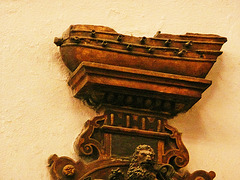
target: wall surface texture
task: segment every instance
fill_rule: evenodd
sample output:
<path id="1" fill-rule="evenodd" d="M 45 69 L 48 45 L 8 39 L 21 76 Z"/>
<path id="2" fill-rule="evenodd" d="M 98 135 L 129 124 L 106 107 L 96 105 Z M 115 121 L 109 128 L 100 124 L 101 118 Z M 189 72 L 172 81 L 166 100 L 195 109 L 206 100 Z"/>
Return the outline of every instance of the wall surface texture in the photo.
<path id="1" fill-rule="evenodd" d="M 50 155 L 55 153 L 60 156 L 65 155 L 77 159 L 73 149 L 73 142 L 80 132 L 84 122 L 95 115 L 94 111 L 85 106 L 82 102 L 72 97 L 71 91 L 66 82 L 70 73 L 61 60 L 58 48 L 52 43 L 55 36 L 60 37 L 63 31 L 73 24 L 85 24 L 104 25 L 114 28 L 118 33 L 131 34 L 137 36 L 152 36 L 159 30 L 165 33 L 182 34 L 188 32 L 211 33 L 227 37 L 228 41 L 222 48 L 223 52 L 206 78 L 212 80 L 213 84 L 203 95 L 202 99 L 188 112 L 178 116 L 169 122 L 178 128 L 183 134 L 183 141 L 188 149 L 190 156 L 189 171 L 203 169 L 208 171 L 213 170 L 217 173 L 216 180 L 235 180 L 240 178 L 240 70 L 240 0 L 234 0 L 139 0 L 56 0 L 52 1 L 46 0 L 1 0 L 0 5 L 0 35 L 1 89 L 0 108 L 1 112 L 0 131 L 0 180 L 46 180 L 50 179 L 46 161 Z"/>

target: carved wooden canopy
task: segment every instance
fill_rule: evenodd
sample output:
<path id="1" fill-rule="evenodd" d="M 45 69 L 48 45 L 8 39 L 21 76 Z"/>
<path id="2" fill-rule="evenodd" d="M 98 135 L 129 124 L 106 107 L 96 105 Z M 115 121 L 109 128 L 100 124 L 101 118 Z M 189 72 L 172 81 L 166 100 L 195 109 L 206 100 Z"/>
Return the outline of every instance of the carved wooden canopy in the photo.
<path id="1" fill-rule="evenodd" d="M 68 83 L 72 90 L 74 97 L 81 99 L 98 112 L 99 116 L 87 121 L 82 131 L 75 141 L 74 147 L 80 158 L 77 162 L 70 158 L 53 155 L 49 158 L 49 163 L 52 179 L 95 180 L 100 179 L 121 180 L 142 180 L 170 179 L 181 180 L 195 180 L 200 179 L 211 180 L 216 176 L 213 171 L 208 172 L 200 170 L 191 174 L 180 169 L 187 165 L 189 161 L 189 154 L 181 139 L 181 133 L 167 123 L 168 119 L 188 110 L 201 98 L 201 94 L 211 85 L 211 81 L 204 79 L 219 55 L 223 52 L 219 51 L 226 39 L 217 35 L 196 34 L 188 33 L 184 35 L 175 35 L 158 33 L 152 38 L 128 36 L 120 34 L 108 27 L 87 25 L 73 25 L 64 33 L 62 38 L 55 38 L 55 44 L 59 46 L 63 61 L 72 72 Z"/>

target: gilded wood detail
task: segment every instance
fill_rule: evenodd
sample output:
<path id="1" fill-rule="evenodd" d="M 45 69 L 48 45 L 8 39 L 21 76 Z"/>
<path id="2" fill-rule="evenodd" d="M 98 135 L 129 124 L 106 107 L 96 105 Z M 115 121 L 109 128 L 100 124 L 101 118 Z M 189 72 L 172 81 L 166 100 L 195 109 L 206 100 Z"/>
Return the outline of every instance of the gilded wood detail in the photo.
<path id="1" fill-rule="evenodd" d="M 82 132 L 77 138 L 75 142 L 75 149 L 77 153 L 81 156 L 89 156 L 93 154 L 94 152 L 94 148 L 98 151 L 94 153 L 96 153 L 99 155 L 95 155 L 95 157 L 98 156 L 102 157 L 101 156 L 104 152 L 102 145 L 100 142 L 93 138 L 92 137 L 93 134 L 95 129 L 99 129 L 103 124 L 106 118 L 106 116 L 98 116 L 90 120 L 86 121 L 86 122 L 82 131 Z"/>
<path id="2" fill-rule="evenodd" d="M 218 35 L 208 34 L 187 33 L 182 35 L 163 34 L 159 32 L 153 37 L 137 37 L 121 34 L 109 27 L 89 25 L 71 25 L 61 38 L 55 38 L 54 42 L 60 49 L 62 59 L 72 73 L 68 83 L 73 92 L 73 96 L 84 101 L 100 115 L 86 122 L 82 131 L 77 138 L 74 144 L 75 150 L 81 158 L 77 161 L 67 157 L 59 157 L 53 154 L 49 159 L 49 164 L 51 175 L 54 180 L 185 180 L 211 180 L 216 176 L 213 171 L 208 172 L 199 170 L 192 173 L 182 170 L 189 162 L 189 154 L 181 139 L 181 135 L 176 128 L 169 125 L 167 121 L 180 113 L 188 111 L 201 97 L 202 93 L 211 85 L 211 81 L 204 79 L 216 61 L 218 56 L 222 54 L 220 50 L 227 39 Z"/>
<path id="3" fill-rule="evenodd" d="M 181 135 L 176 129 L 172 127 L 167 124 L 166 120 L 158 120 L 157 118 L 149 117 L 143 117 L 119 112 L 114 112 L 112 111 L 107 114 L 103 116 L 99 116 L 87 121 L 84 128 L 82 132 L 78 137 L 75 142 L 75 148 L 80 156 L 89 156 L 88 160 L 93 160 L 106 158 L 106 157 L 110 158 L 113 154 L 117 155 L 122 153 L 117 152 L 113 152 L 115 143 L 110 141 L 116 133 L 118 134 L 117 138 L 119 138 L 117 143 L 122 142 L 121 146 L 126 146 L 123 142 L 124 138 L 133 138 L 136 142 L 139 138 L 137 137 L 148 138 L 148 141 L 152 140 L 156 147 L 155 151 L 163 154 L 158 154 L 159 160 L 162 160 L 158 163 L 171 164 L 177 169 L 181 168 L 186 166 L 189 160 L 188 152 L 183 144 L 181 139 Z M 100 137 L 109 136 L 111 139 L 100 139 L 101 143 L 99 140 L 95 140 L 93 136 L 96 131 Z M 133 126 L 126 127 L 127 121 L 133 116 L 134 116 L 133 121 L 135 121 Z M 146 119 L 151 120 L 149 125 L 143 128 L 142 123 L 143 119 L 146 120 Z M 139 145 L 146 142 L 140 140 L 136 145 Z M 161 128 L 151 128 L 154 127 L 158 127 L 157 123 L 161 123 Z M 119 156 L 116 158 L 127 158 Z M 158 148 L 160 142 L 162 146 Z M 94 148 L 97 150 L 94 153 Z M 111 152 L 112 154 L 106 153 Z M 114 122 L 118 121 L 118 123 Z M 108 146 L 104 145 L 108 144 Z M 96 158 L 89 158 L 94 157 Z"/>

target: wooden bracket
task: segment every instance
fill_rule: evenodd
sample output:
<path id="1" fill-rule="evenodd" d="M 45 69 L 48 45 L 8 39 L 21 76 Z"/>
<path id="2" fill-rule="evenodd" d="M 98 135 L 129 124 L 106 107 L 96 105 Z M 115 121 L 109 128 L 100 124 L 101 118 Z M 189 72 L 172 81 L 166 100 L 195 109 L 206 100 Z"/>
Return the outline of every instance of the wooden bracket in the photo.
<path id="1" fill-rule="evenodd" d="M 60 47 L 63 60 L 72 73 L 68 83 L 72 90 L 75 97 L 84 101 L 92 108 L 96 110 L 100 115 L 86 122 L 82 131 L 75 141 L 74 147 L 80 158 L 77 162 L 67 157 L 60 157 L 53 155 L 48 159 L 52 178 L 56 180 L 72 179 L 77 180 L 157 180 L 196 180 L 200 179 L 211 180 L 216 176 L 213 171 L 208 172 L 200 170 L 191 174 L 182 170 L 189 162 L 189 154 L 181 139 L 181 134 L 173 127 L 169 125 L 167 121 L 180 113 L 187 111 L 201 98 L 201 94 L 211 85 L 211 81 L 204 79 L 216 59 L 222 52 L 219 51 L 226 38 L 215 35 L 192 34 L 180 35 L 158 34 L 153 38 L 127 36 L 118 34 L 111 28 L 100 26 L 76 25 L 69 28 L 62 38 L 56 38 L 54 43 Z"/>

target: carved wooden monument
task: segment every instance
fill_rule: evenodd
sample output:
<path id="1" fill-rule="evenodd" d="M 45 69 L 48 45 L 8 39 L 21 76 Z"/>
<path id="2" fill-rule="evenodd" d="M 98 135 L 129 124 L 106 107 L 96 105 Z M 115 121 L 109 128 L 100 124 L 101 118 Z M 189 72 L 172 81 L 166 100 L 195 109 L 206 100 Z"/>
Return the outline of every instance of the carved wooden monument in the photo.
<path id="1" fill-rule="evenodd" d="M 176 128 L 168 125 L 167 121 L 182 112 L 186 112 L 201 98 L 201 94 L 211 85 L 211 81 L 204 79 L 218 57 L 221 53 L 221 46 L 226 42 L 226 38 L 210 34 L 198 34 L 188 33 L 184 35 L 175 35 L 158 33 L 152 38 L 128 36 L 120 34 L 108 27 L 87 25 L 73 25 L 64 33 L 62 38 L 55 38 L 55 44 L 59 46 L 63 61 L 72 72 L 69 83 L 75 97 L 81 99 L 98 112 L 99 116 L 87 121 L 82 131 L 75 141 L 75 149 L 81 158 L 76 162 L 69 157 L 60 157 L 53 155 L 48 159 L 52 178 L 58 180 L 149 180 L 212 180 L 216 174 L 212 171 L 208 172 L 201 170 L 196 171 L 191 174 L 180 170 L 189 163 L 189 154 L 181 139 L 181 135 Z"/>

